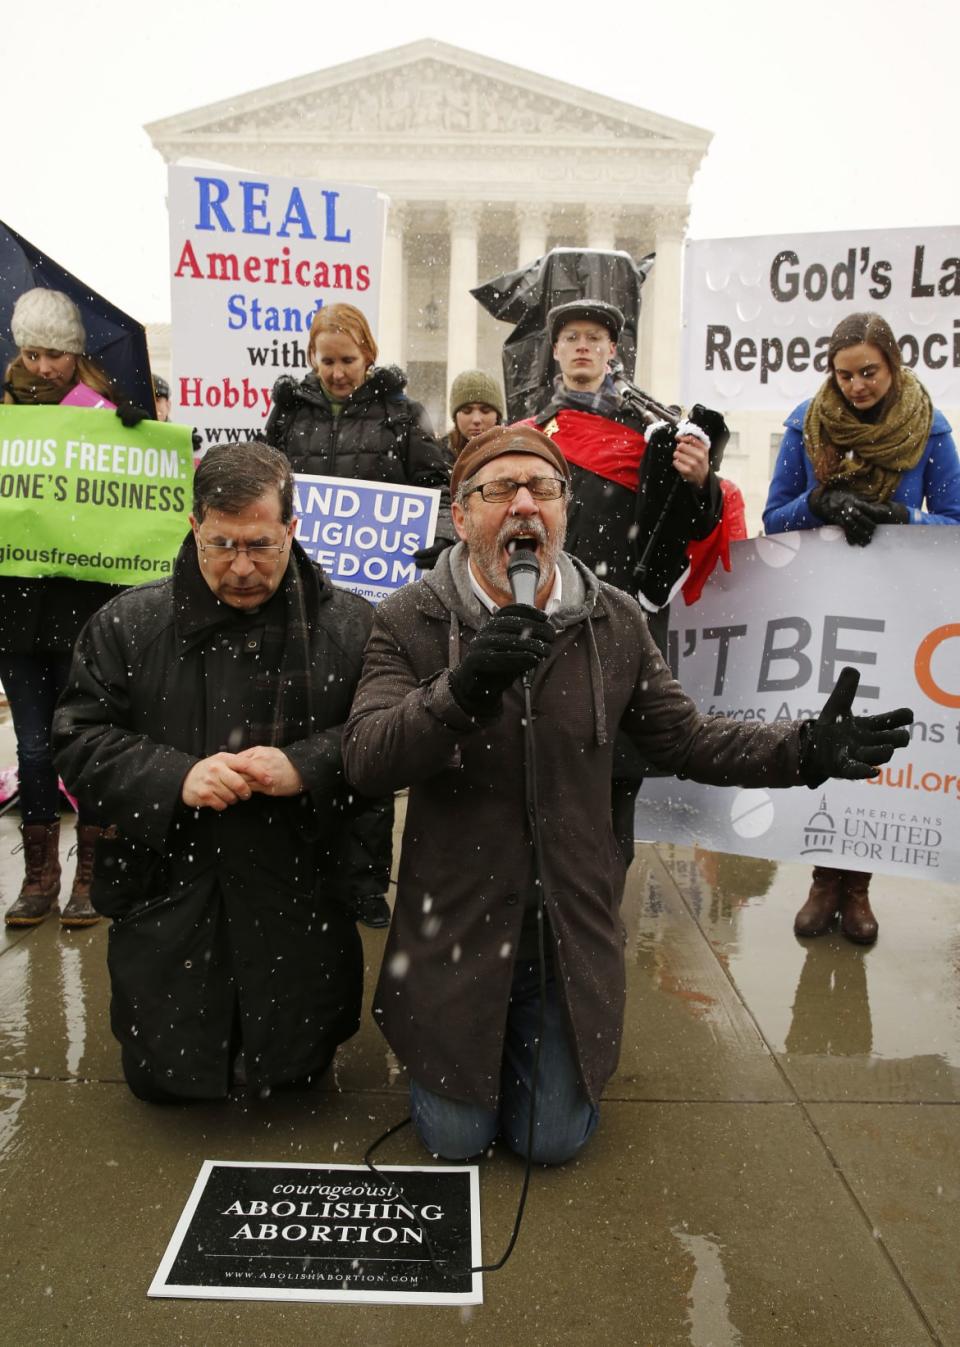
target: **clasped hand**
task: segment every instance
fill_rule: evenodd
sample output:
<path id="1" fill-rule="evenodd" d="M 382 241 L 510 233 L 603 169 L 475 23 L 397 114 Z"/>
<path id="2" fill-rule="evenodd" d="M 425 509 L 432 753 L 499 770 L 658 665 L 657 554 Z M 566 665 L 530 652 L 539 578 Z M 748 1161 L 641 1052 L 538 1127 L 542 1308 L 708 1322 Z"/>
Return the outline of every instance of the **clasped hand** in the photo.
<path id="1" fill-rule="evenodd" d="M 459 706 L 470 715 L 490 715 L 497 710 L 504 692 L 520 677 L 533 669 L 547 656 L 555 635 L 554 629 L 542 611 L 526 604 L 511 604 L 500 608 L 473 639 L 462 662 L 450 675 L 450 689 Z"/>
<path id="2" fill-rule="evenodd" d="M 904 505 L 894 502 L 871 502 L 839 487 L 818 487 L 811 492 L 809 502 L 811 511 L 825 522 L 839 526 L 843 530 L 847 543 L 852 546 L 866 546 L 871 540 L 877 524 L 905 524 L 909 522 L 909 511 Z"/>
<path id="3" fill-rule="evenodd" d="M 817 720 L 804 722 L 801 730 L 800 767 L 804 782 L 811 787 L 817 787 L 830 777 L 849 779 L 873 778 L 879 775 L 879 766 L 889 761 L 896 749 L 907 746 L 911 740 L 908 727 L 914 720 L 912 709 L 902 708 L 870 716 L 853 717 L 851 709 L 860 680 L 859 670 L 846 666 L 840 673 L 835 686 Z"/>
<path id="4" fill-rule="evenodd" d="M 181 790 L 181 797 L 184 804 L 191 808 L 209 807 L 221 811 L 240 801 L 248 800 L 254 792 L 277 796 L 292 796 L 302 792 L 303 782 L 298 770 L 280 749 L 263 746 L 254 746 L 239 753 L 219 752 L 197 762 L 184 779 Z"/>

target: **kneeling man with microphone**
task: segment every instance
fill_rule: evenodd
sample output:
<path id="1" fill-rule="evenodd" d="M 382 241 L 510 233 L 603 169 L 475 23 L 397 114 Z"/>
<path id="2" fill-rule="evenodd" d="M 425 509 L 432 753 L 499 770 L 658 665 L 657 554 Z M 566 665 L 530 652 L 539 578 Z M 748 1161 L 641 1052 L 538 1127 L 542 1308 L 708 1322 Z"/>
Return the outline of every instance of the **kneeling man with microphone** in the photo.
<path id="1" fill-rule="evenodd" d="M 625 980 L 620 902 L 626 873 L 611 827 L 610 790 L 613 745 L 618 727 L 633 738 L 643 757 L 665 771 L 709 784 L 760 787 L 818 786 L 830 776 L 868 777 L 908 740 L 909 709 L 856 719 L 850 714 L 859 674 L 845 669 L 818 720 L 763 725 L 701 715 L 668 670 L 637 603 L 562 551 L 571 472 L 552 440 L 529 426 L 500 426 L 473 439 L 453 466 L 452 515 L 460 543 L 442 554 L 435 570 L 379 605 L 344 738 L 346 773 L 357 789 L 372 798 L 409 786 L 396 907 L 374 1005 L 375 1017 L 410 1076 L 412 1121 L 427 1149 L 452 1160 L 474 1156 L 500 1135 L 512 1149 L 541 1163 L 561 1163 L 576 1154 L 597 1127 L 601 1091 L 617 1065 L 623 1022 Z"/>

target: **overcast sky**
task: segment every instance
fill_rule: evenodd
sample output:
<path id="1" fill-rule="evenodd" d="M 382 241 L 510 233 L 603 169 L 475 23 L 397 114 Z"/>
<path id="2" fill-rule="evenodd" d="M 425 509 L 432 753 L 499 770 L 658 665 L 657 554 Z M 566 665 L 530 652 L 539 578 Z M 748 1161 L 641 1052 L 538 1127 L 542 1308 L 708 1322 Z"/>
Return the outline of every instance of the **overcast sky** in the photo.
<path id="1" fill-rule="evenodd" d="M 5 6 L 0 64 L 7 117 L 0 183 L 0 217 L 143 323 L 169 319 L 165 167 L 142 128 L 145 123 L 429 36 L 709 129 L 715 138 L 692 189 L 690 234 L 698 238 L 835 229 L 960 224 L 960 172 L 955 101 L 960 13 L 958 0 L 802 0 L 788 7 L 771 0 L 668 0 L 600 6 L 566 0 L 550 23 L 544 0 L 492 0 L 454 8 L 450 3 L 270 4 L 253 0 L 87 0 L 49 0 L 42 6 Z"/>

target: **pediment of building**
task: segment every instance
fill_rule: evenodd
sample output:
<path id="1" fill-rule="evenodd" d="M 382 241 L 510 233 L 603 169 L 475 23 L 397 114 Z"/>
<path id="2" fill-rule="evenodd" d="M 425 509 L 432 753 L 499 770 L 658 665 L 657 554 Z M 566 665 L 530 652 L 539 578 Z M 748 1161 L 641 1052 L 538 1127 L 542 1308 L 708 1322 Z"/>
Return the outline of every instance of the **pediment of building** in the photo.
<path id="1" fill-rule="evenodd" d="M 411 143 L 434 139 L 474 145 L 486 141 L 524 141 L 554 138 L 560 141 L 618 145 L 643 143 L 649 147 L 705 150 L 711 135 L 701 129 L 445 44 L 426 40 L 349 63 L 153 124 L 147 128 L 155 143 L 190 140 L 228 143 L 255 137 L 261 140 L 298 140 Z"/>

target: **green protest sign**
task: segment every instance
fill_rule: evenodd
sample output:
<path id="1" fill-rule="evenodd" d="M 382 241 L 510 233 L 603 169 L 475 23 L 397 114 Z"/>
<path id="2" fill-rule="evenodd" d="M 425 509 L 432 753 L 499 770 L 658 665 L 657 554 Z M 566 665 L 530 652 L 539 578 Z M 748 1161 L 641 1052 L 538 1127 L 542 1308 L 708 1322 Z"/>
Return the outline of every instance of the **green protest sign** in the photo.
<path id="1" fill-rule="evenodd" d="M 134 428 L 125 428 L 114 412 L 71 407 L 0 405 L 0 576 L 66 576 L 76 579 L 131 585 L 170 574 L 177 549 L 188 527 L 193 469 L 191 431 L 188 427 L 146 420 Z"/>

